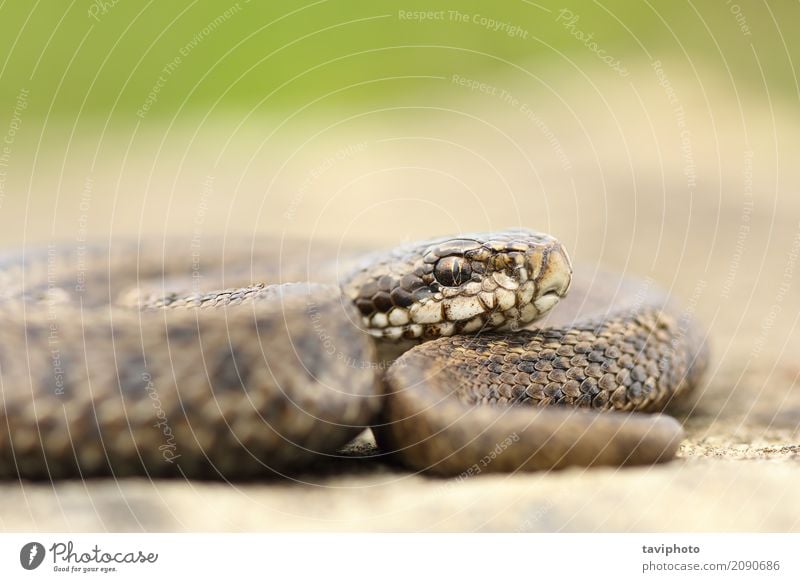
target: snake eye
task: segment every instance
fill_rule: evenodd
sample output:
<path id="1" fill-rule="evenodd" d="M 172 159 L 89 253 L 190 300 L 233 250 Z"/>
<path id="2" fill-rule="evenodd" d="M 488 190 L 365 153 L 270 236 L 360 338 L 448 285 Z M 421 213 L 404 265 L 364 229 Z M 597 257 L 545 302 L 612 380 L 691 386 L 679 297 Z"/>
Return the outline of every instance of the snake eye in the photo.
<path id="1" fill-rule="evenodd" d="M 434 275 L 436 279 L 441 285 L 449 287 L 456 287 L 470 280 L 472 273 L 471 267 L 467 261 L 460 257 L 454 256 L 441 258 L 436 264 L 434 270 Z"/>

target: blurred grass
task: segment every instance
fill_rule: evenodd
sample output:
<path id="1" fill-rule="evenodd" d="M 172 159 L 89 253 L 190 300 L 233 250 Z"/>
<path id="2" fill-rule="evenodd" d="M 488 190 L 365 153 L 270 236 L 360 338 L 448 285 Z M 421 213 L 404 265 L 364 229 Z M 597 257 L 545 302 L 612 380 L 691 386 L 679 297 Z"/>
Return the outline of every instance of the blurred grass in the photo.
<path id="1" fill-rule="evenodd" d="M 593 35 L 600 47 L 623 62 L 673 58 L 699 70 L 715 72 L 735 86 L 795 99 L 799 95 L 796 63 L 800 57 L 800 44 L 795 33 L 800 17 L 800 2 L 684 2 L 568 1 L 550 4 L 521 1 L 485 2 L 364 1 L 340 0 L 309 2 L 150 2 L 83 0 L 75 2 L 6 0 L 0 4 L 0 122 L 9 117 L 21 87 L 30 91 L 28 116 L 51 119 L 104 118 L 152 120 L 225 111 L 286 112 L 318 100 L 310 110 L 401 103 L 442 86 L 435 78 L 459 74 L 514 73 L 514 66 L 563 68 L 563 75 L 579 75 L 578 67 L 596 66 L 599 60 L 556 19 L 560 9 L 567 8 L 580 18 L 575 28 Z M 527 39 L 502 33 L 471 21 L 478 14 L 528 31 Z M 444 10 L 444 20 L 422 22 L 398 18 L 399 11 Z M 145 113 L 141 109 L 162 76 L 162 85 Z M 451 9 L 470 16 L 467 23 L 451 17 Z M 745 23 L 751 34 L 743 34 L 740 24 Z M 209 35 L 202 31 L 216 20 Z M 166 75 L 163 67 L 178 64 Z"/>

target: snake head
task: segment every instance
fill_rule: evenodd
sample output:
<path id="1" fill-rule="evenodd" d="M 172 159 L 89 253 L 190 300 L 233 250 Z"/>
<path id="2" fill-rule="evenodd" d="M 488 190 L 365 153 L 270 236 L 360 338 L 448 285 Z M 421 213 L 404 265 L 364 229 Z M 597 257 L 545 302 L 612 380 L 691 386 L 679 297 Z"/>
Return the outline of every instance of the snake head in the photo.
<path id="1" fill-rule="evenodd" d="M 393 340 L 422 340 L 483 330 L 514 330 L 535 320 L 550 310 L 568 292 L 573 268 L 564 247 L 552 236 L 525 229 L 513 229 L 498 232 L 466 234 L 455 237 L 430 240 L 403 246 L 392 252 L 374 255 L 342 284 L 343 292 L 358 306 L 364 327 L 372 336 Z"/>

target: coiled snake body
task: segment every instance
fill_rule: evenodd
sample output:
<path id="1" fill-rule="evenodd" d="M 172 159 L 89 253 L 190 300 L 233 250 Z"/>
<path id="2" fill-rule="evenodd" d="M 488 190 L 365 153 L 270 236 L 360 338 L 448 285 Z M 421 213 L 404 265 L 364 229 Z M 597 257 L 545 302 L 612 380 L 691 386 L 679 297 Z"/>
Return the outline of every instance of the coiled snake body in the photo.
<path id="1" fill-rule="evenodd" d="M 0 272 L 0 476 L 38 478 L 137 474 L 228 478 L 294 471 L 322 456 L 331 456 L 366 427 L 373 427 L 381 449 L 412 468 L 443 474 L 544 469 L 574 465 L 651 463 L 672 458 L 683 431 L 672 417 L 638 413 L 660 410 L 695 387 L 706 364 L 701 332 L 691 318 L 680 315 L 646 286 L 601 275 L 589 283 L 575 280 L 569 298 L 544 320 L 536 321 L 564 297 L 572 280 L 572 267 L 563 246 L 551 237 L 525 229 L 425 241 L 359 257 L 346 257 L 333 248 L 290 247 L 282 241 L 183 241 L 51 248 L 4 258 Z M 273 287 L 262 282 L 297 282 Z"/>

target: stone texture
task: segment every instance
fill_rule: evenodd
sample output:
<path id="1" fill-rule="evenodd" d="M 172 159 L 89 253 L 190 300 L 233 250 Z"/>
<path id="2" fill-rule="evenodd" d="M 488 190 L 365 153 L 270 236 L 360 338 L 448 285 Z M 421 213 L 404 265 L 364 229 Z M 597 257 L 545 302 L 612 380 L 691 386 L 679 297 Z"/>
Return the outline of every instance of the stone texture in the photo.
<path id="1" fill-rule="evenodd" d="M 335 240 L 358 229 L 361 239 L 383 244 L 447 231 L 519 224 L 549 230 L 565 243 L 575 259 L 646 277 L 665 288 L 707 325 L 714 355 L 707 383 L 695 402 L 679 413 L 688 435 L 675 462 L 653 467 L 487 476 L 451 481 L 405 473 L 373 459 L 354 459 L 296 482 L 230 483 L 131 480 L 0 484 L 0 530 L 218 531 L 266 530 L 545 531 L 800 531 L 800 355 L 798 260 L 800 170 L 796 104 L 780 103 L 756 89 L 734 95 L 729 83 L 704 74 L 702 87 L 691 68 L 663 61 L 691 134 L 691 167 L 687 165 L 673 110 L 648 63 L 631 67 L 631 83 L 603 70 L 591 71 L 592 88 L 547 70 L 539 72 L 555 82 L 553 99 L 516 79 L 503 85 L 519 95 L 537 93 L 537 115 L 548 122 L 570 162 L 568 169 L 541 132 L 513 110 L 461 95 L 449 102 L 480 117 L 481 123 L 454 120 L 452 116 L 388 126 L 344 125 L 283 169 L 287 144 L 263 145 L 263 130 L 256 124 L 222 155 L 216 148 L 223 127 L 171 132 L 156 164 L 153 144 L 161 135 L 138 137 L 129 150 L 104 146 L 97 161 L 91 219 L 95 236 L 110 222 L 115 235 L 193 230 L 197 204 L 196 190 L 211 166 L 218 168 L 204 228 L 209 232 L 228 228 L 308 235 L 311 230 Z M 79 204 L 63 203 L 56 221 L 45 203 L 28 223 L 22 221 L 25 197 L 6 198 L 0 239 L 10 247 L 25 240 L 49 240 L 51 227 L 66 240 L 73 240 Z M 40 191 L 80 191 L 97 144 L 73 145 L 65 174 L 39 172 L 35 185 Z M 296 200 L 295 193 L 310 169 L 344 144 L 363 140 L 370 145 L 362 153 L 331 168 Z M 442 136 L 474 148 L 493 162 L 487 167 L 448 145 Z M 63 151 L 40 150 L 38 168 L 61 168 Z M 9 175 L 8 191 L 30 191 L 25 171 Z M 409 192 L 421 192 L 451 214 L 445 218 L 428 204 L 409 201 Z M 270 182 L 274 213 L 261 213 L 263 185 Z M 438 172 L 379 172 L 376 168 L 434 166 Z M 255 172 L 242 165 L 263 146 L 263 164 Z M 383 203 L 388 214 L 379 209 L 354 223 L 352 208 L 377 208 Z M 379 138 L 430 134 L 438 139 L 412 142 Z M 439 180 L 438 173 L 468 181 L 470 194 L 449 178 Z M 480 212 L 469 201 L 476 191 L 485 202 Z M 141 226 L 138 216 L 170 216 Z M 125 179 L 119 179 L 121 152 L 126 152 Z M 243 192 L 233 204 L 219 192 Z M 198 144 L 186 161 L 181 158 L 188 143 Z M 369 443 L 361 443 L 353 451 L 370 454 Z M 698 176 L 694 187 L 686 182 L 689 169 Z M 188 211 L 181 217 L 167 211 L 182 206 Z M 506 141 L 509 136 L 522 146 L 518 151 Z M 290 222 L 282 217 L 287 206 L 293 212 Z M 118 196 L 100 197 L 104 189 Z M 273 183 L 270 172 L 282 170 Z"/>

